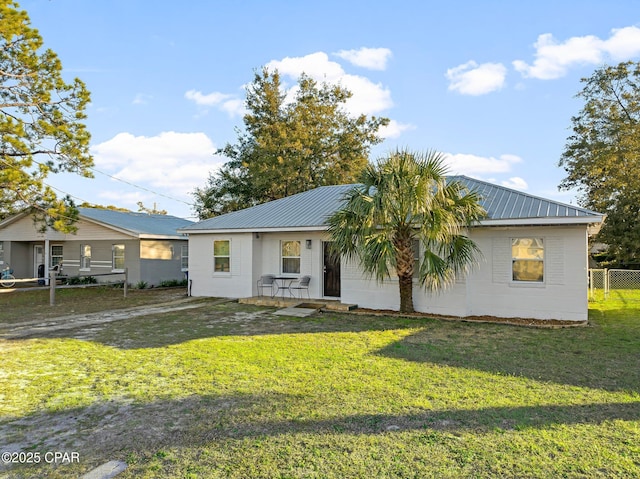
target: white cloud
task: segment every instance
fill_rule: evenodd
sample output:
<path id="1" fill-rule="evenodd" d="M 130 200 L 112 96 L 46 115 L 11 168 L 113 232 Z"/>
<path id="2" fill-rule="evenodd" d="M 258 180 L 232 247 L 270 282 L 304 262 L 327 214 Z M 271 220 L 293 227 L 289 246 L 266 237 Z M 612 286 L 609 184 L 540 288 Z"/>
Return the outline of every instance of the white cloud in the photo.
<path id="1" fill-rule="evenodd" d="M 375 83 L 363 76 L 347 74 L 340 64 L 329 60 L 328 55 L 322 51 L 300 57 L 287 57 L 282 60 L 274 60 L 266 64 L 267 69 L 277 69 L 281 76 L 288 76 L 296 81 L 303 72 L 318 82 L 325 82 L 333 84 L 338 84 L 349 90 L 353 95 L 346 103 L 346 109 L 353 115 L 364 114 L 368 115 L 377 114 L 393 106 L 390 90 L 379 83 Z"/>
<path id="2" fill-rule="evenodd" d="M 208 94 L 204 94 L 200 91 L 194 90 L 190 90 L 185 93 L 185 98 L 193 102 L 202 107 L 215 107 L 227 113 L 232 117 L 241 116 L 245 113 L 244 102 L 245 101 L 232 94 L 226 94 L 218 92 L 213 92 Z"/>
<path id="3" fill-rule="evenodd" d="M 277 69 L 280 74 L 288 76 L 297 79 L 303 72 L 312 78 L 318 81 L 325 81 L 334 83 L 340 80 L 345 74 L 341 65 L 336 62 L 330 61 L 328 55 L 323 52 L 318 52 L 300 57 L 286 57 L 281 60 L 272 60 L 265 65 L 270 70 Z"/>
<path id="4" fill-rule="evenodd" d="M 501 89 L 504 85 L 507 70 L 505 66 L 500 63 L 486 63 L 479 65 L 474 61 L 469 62 L 447 70 L 446 76 L 450 83 L 448 89 L 462 94 L 475 96 L 489 93 Z"/>
<path id="5" fill-rule="evenodd" d="M 363 114 L 368 115 L 379 115 L 394 106 L 390 90 L 379 83 L 375 83 L 365 76 L 348 74 L 339 63 L 330 60 L 328 55 L 323 52 L 318 52 L 300 57 L 286 57 L 281 60 L 272 60 L 264 66 L 269 70 L 278 70 L 286 97 L 290 102 L 298 90 L 297 81 L 303 72 L 318 83 L 325 83 L 339 85 L 350 91 L 353 95 L 345 102 L 345 108 L 348 113 L 354 116 Z M 200 91 L 191 89 L 185 93 L 185 98 L 203 108 L 213 107 L 225 112 L 232 116 L 241 116 L 246 113 L 244 100 L 235 95 L 216 92 L 205 94 Z M 357 51 L 351 51 L 355 60 L 372 65 L 382 66 L 391 53 L 388 49 L 371 49 L 363 48 Z M 385 135 L 391 138 L 412 127 L 395 122 L 387 127 Z"/>
<path id="6" fill-rule="evenodd" d="M 385 70 L 389 59 L 391 58 L 392 54 L 391 50 L 386 48 L 367 48 L 363 47 L 358 50 L 342 50 L 334 54 L 335 55 L 357 66 L 373 70 Z"/>
<path id="7" fill-rule="evenodd" d="M 197 104 L 203 106 L 214 106 L 218 105 L 222 103 L 226 100 L 233 98 L 233 96 L 228 94 L 224 94 L 219 92 L 213 92 L 209 94 L 203 94 L 202 92 L 194 90 L 190 90 L 185 93 L 185 98 L 193 101 Z"/>
<path id="8" fill-rule="evenodd" d="M 520 190 L 527 190 L 528 186 L 527 182 L 521 177 L 512 177 L 507 180 L 501 181 L 501 185 L 506 187 L 515 189 Z"/>
<path id="9" fill-rule="evenodd" d="M 369 115 L 377 114 L 393 106 L 390 90 L 362 76 L 347 74 L 339 63 L 330 60 L 327 54 L 323 52 L 318 52 L 301 57 L 286 57 L 281 60 L 272 60 L 264 66 L 271 71 L 277 69 L 281 76 L 285 87 L 287 86 L 286 78 L 293 80 L 292 87 L 285 92 L 288 98 L 293 98 L 297 89 L 297 81 L 301 74 L 304 73 L 319 83 L 326 82 L 332 84 L 338 84 L 351 91 L 352 95 L 345 104 L 347 111 L 354 115 L 364 114 Z M 241 116 L 245 113 L 244 102 L 236 96 L 217 92 L 206 94 L 196 90 L 190 90 L 185 93 L 185 98 L 194 102 L 199 106 L 214 107 L 226 112 L 231 116 Z"/>
<path id="10" fill-rule="evenodd" d="M 404 131 L 412 130 L 416 128 L 415 125 L 409 124 L 404 124 L 400 123 L 395 120 L 390 120 L 389 124 L 380 128 L 379 131 L 379 136 L 386 139 L 392 139 L 400 137 Z"/>
<path id="11" fill-rule="evenodd" d="M 571 67 L 582 65 L 596 65 L 602 63 L 607 55 L 617 61 L 630 59 L 640 54 L 640 28 L 632 26 L 619 29 L 612 29 L 610 39 L 603 40 L 596 36 L 590 35 L 578 37 L 572 37 L 565 41 L 560 43 L 549 33 L 540 35 L 534 45 L 536 50 L 534 63 L 530 65 L 521 60 L 514 61 L 512 66 L 525 77 L 541 79 L 555 79 L 566 75 Z"/>
<path id="12" fill-rule="evenodd" d="M 245 104 L 244 100 L 238 98 L 226 100 L 221 104 L 220 109 L 228 113 L 230 117 L 241 117 L 245 115 L 246 111 Z"/>
<path id="13" fill-rule="evenodd" d="M 127 206 L 131 209 L 135 211 L 135 209 L 131 207 L 139 202 L 147 203 L 150 199 L 153 202 L 154 196 L 150 194 L 145 194 L 142 192 L 129 192 L 121 190 L 106 190 L 98 193 L 98 197 L 105 200 L 110 203 L 115 203 L 115 206 L 123 207 Z"/>
<path id="14" fill-rule="evenodd" d="M 512 176 L 504 180 L 500 180 L 491 175 L 499 174 L 505 174 L 511 172 L 514 166 L 524 161 L 519 156 L 508 154 L 501 155 L 497 158 L 493 157 L 486 157 L 470 154 L 449 154 L 445 153 L 445 162 L 449 170 L 449 174 L 468 176 L 518 190 L 528 190 L 528 183 L 524 179 L 518 176 Z"/>
<path id="15" fill-rule="evenodd" d="M 611 37 L 604 42 L 604 49 L 614 60 L 619 61 L 628 60 L 640 55 L 640 28 L 634 26 L 618 29 L 613 29 Z"/>
<path id="16" fill-rule="evenodd" d="M 510 171 L 513 165 L 522 162 L 521 158 L 515 155 L 507 154 L 502 154 L 499 158 L 491 157 L 483 157 L 471 154 L 445 154 L 446 158 L 446 162 L 451 174 L 459 174 L 472 176 L 477 175 L 500 173 L 506 173 Z"/>
<path id="17" fill-rule="evenodd" d="M 352 92 L 353 96 L 346 101 L 345 108 L 354 115 L 362 114 L 369 115 L 375 115 L 391 108 L 393 105 L 390 89 L 384 87 L 379 83 L 375 84 L 365 77 L 352 75 L 344 75 L 339 82 L 340 85 Z"/>
<path id="18" fill-rule="evenodd" d="M 181 133 L 169 131 L 152 137 L 136 136 L 129 133 L 120 133 L 111 139 L 91 147 L 97 169 L 123 180 L 152 190 L 158 189 L 167 194 L 185 198 L 194 188 L 203 186 L 210 172 L 223 163 L 223 159 L 213 156 L 217 148 L 204 133 Z"/>

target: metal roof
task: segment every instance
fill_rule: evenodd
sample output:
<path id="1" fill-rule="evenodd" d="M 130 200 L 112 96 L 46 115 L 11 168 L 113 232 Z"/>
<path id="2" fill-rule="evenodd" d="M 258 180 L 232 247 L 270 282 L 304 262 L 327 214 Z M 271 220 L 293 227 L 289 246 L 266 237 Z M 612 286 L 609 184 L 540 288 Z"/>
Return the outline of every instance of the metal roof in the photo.
<path id="1" fill-rule="evenodd" d="M 78 208 L 81 218 L 90 219 L 109 226 L 128 231 L 137 235 L 170 236 L 179 236 L 177 230 L 193 224 L 193 222 L 188 220 L 168 215 L 149 214 L 145 213 L 125 212 L 113 210 L 96 208 L 87 208 L 81 207 Z"/>
<path id="2" fill-rule="evenodd" d="M 355 185 L 336 185 L 319 187 L 308 191 L 248 208 L 201 221 L 183 229 L 186 233 L 199 230 L 238 229 L 245 229 L 313 227 L 323 226 L 327 218 L 341 206 L 343 195 Z"/>
<path id="3" fill-rule="evenodd" d="M 355 185 L 324 186 L 291 196 L 212 218 L 184 227 L 181 231 L 193 233 L 217 230 L 245 230 L 315 228 L 320 229 L 326 226 L 326 219 L 340 207 L 345 193 Z M 527 220 L 560 220 L 572 218 L 582 219 L 586 222 L 600 222 L 603 215 L 586 209 L 542 198 L 501 186 L 463 176 L 452 176 L 471 190 L 475 190 L 481 197 L 481 203 L 489 215 L 482 223 L 487 224 L 497 221 L 503 224 L 520 224 Z"/>
<path id="4" fill-rule="evenodd" d="M 534 196 L 523 192 L 464 176 L 455 176 L 451 178 L 459 180 L 470 190 L 476 191 L 481 197 L 481 203 L 487 213 L 489 219 L 493 220 L 516 219 L 545 218 L 586 217 L 602 217 L 599 213 L 586 209 Z"/>

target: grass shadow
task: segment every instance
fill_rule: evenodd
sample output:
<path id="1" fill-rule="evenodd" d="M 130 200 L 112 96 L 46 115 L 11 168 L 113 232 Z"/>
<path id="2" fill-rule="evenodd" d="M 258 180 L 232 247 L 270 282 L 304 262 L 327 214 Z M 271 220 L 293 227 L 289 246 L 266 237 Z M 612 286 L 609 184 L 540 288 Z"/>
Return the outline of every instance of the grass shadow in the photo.
<path id="1" fill-rule="evenodd" d="M 640 401 L 575 405 L 544 405 L 509 407 L 488 407 L 470 410 L 427 410 L 404 414 L 347 414 L 337 417 L 318 417 L 317 411 L 308 405 L 309 398 L 301 395 L 271 393 L 262 395 L 250 394 L 206 395 L 149 402 L 108 401 L 95 403 L 87 407 L 48 413 L 38 413 L 25 417 L 5 418 L 0 424 L 0 434 L 5 438 L 2 450 L 62 450 L 71 448 L 82 451 L 83 465 L 93 467 L 123 454 L 145 456 L 160 450 L 181 447 L 198 447 L 212 443 L 220 445 L 225 441 L 298 435 L 373 435 L 420 431 L 432 437 L 445 432 L 459 434 L 466 432 L 483 433 L 576 424 L 599 424 L 609 421 L 640 421 Z"/>
<path id="2" fill-rule="evenodd" d="M 339 315 L 319 313 L 312 316 L 303 318 L 279 316 L 272 314 L 277 309 L 229 302 L 218 304 L 205 303 L 200 307 L 165 313 L 133 317 L 126 319 L 82 324 L 76 327 L 72 325 L 63 325 L 58 329 L 41 331 L 37 329 L 20 333 L 19 337 L 12 337 L 10 332 L 5 334 L 6 338 L 13 341 L 38 338 L 64 338 L 86 340 L 125 350 L 148 348 L 160 348 L 200 339 L 230 336 L 256 336 L 280 334 L 294 334 L 375 331 L 421 327 L 434 320 L 385 317 L 373 317 L 354 315 Z"/>
<path id="3" fill-rule="evenodd" d="M 435 323 L 381 349 L 376 353 L 383 356 L 415 362 L 440 364 L 456 367 L 480 370 L 502 375 L 527 377 L 532 379 L 612 391 L 629 391 L 640 392 L 640 315 L 637 310 L 620 309 L 603 312 L 594 311 L 588 327 L 550 330 L 483 324 L 455 323 L 451 324 Z"/>

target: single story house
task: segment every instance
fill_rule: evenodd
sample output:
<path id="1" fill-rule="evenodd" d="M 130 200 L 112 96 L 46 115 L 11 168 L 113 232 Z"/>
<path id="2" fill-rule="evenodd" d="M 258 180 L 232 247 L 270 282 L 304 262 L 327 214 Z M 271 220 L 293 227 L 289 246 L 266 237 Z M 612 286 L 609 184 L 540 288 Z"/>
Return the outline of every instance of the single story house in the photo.
<path id="1" fill-rule="evenodd" d="M 164 280 L 184 280 L 187 270 L 188 246 L 187 236 L 176 231 L 192 224 L 189 220 L 167 215 L 155 215 L 96 208 L 79 208 L 79 220 L 76 224 L 77 233 L 66 234 L 50 229 L 40 232 L 31 215 L 26 211 L 0 221 L 0 261 L 3 266 L 10 265 L 16 278 L 36 278 L 40 275 L 62 262 L 64 274 L 68 276 L 94 276 L 100 282 L 112 282 L 121 281 L 123 271 L 127 268 L 129 283 L 134 284 L 144 280 L 149 286 L 157 285 Z"/>
<path id="2" fill-rule="evenodd" d="M 475 269 L 446 290 L 433 293 L 427 292 L 416 283 L 414 290 L 414 306 L 417 311 L 462 317 L 487 315 L 506 318 L 511 317 L 583 321 L 587 319 L 588 267 L 588 226 L 602 222 L 604 215 L 585 209 L 560 203 L 468 177 L 458 176 L 468 188 L 479 192 L 488 217 L 467 230 L 480 249 L 483 257 Z M 344 193 L 353 185 L 339 185 L 322 187 L 196 223 L 178 230 L 189 235 L 191 295 L 198 296 L 250 297 L 258 295 L 257 281 L 264 273 L 290 277 L 312 276 L 309 291 L 311 298 L 335 299 L 365 308 L 398 310 L 400 303 L 397 278 L 390 278 L 381 284 L 364 275 L 358 264 L 328 254 L 329 239 L 325 222 L 328 217 L 341 206 Z"/>

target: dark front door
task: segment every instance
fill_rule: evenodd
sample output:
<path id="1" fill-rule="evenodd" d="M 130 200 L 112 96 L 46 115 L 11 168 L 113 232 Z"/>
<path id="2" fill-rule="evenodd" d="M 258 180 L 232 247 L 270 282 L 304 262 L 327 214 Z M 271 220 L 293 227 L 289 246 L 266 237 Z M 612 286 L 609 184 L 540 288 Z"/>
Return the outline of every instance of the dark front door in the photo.
<path id="1" fill-rule="evenodd" d="M 323 290 L 324 296 L 333 297 L 340 297 L 340 259 L 338 255 L 331 254 L 330 248 L 331 242 L 323 242 L 323 282 L 324 286 Z"/>

